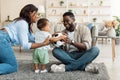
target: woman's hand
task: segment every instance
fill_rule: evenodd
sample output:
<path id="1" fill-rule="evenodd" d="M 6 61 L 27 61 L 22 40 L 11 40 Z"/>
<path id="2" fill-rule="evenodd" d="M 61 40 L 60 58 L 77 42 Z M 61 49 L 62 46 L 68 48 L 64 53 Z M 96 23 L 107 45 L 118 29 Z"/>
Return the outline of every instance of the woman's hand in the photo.
<path id="1" fill-rule="evenodd" d="M 50 36 L 49 36 L 43 41 L 45 42 L 39 43 L 32 43 L 31 48 L 32 49 L 33 49 L 44 46 L 50 44 Z"/>
<path id="2" fill-rule="evenodd" d="M 50 36 L 49 36 L 44 40 L 43 44 L 46 45 L 50 44 Z"/>

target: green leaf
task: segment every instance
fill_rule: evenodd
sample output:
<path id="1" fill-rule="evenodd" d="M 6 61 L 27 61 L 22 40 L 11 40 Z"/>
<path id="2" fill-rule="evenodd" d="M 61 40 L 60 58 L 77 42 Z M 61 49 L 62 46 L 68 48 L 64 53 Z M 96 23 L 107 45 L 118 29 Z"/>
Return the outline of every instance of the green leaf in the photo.
<path id="1" fill-rule="evenodd" d="M 117 20 L 120 24 L 120 18 L 117 16 L 112 16 Z"/>

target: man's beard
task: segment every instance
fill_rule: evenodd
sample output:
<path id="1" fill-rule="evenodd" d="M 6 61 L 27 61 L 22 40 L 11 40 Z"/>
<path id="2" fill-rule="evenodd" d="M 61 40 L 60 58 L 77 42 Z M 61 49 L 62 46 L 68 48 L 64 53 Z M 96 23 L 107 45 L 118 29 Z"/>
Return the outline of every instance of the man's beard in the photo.
<path id="1" fill-rule="evenodd" d="M 67 30 L 71 32 L 73 32 L 75 28 L 74 26 L 70 25 L 70 26 Z"/>

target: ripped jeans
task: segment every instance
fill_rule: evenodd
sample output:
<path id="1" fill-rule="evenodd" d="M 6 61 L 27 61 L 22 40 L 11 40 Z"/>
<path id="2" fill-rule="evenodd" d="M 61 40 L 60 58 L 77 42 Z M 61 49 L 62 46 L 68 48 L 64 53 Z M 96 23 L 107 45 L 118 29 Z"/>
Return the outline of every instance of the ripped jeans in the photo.
<path id="1" fill-rule="evenodd" d="M 4 74 L 13 73 L 11 72 L 16 72 L 18 68 L 18 64 L 16 58 L 14 54 L 14 52 L 11 46 L 10 42 L 10 38 L 8 34 L 8 33 L 2 30 L 0 30 L 0 75 Z"/>

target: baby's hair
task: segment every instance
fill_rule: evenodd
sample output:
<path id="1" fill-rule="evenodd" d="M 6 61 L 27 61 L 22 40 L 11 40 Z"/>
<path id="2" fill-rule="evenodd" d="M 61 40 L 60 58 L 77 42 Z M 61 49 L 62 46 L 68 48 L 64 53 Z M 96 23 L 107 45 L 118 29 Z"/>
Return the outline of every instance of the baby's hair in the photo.
<path id="1" fill-rule="evenodd" d="M 38 20 L 37 24 L 37 28 L 41 30 L 43 28 L 47 25 L 47 23 L 49 20 L 45 18 L 42 18 Z"/>

